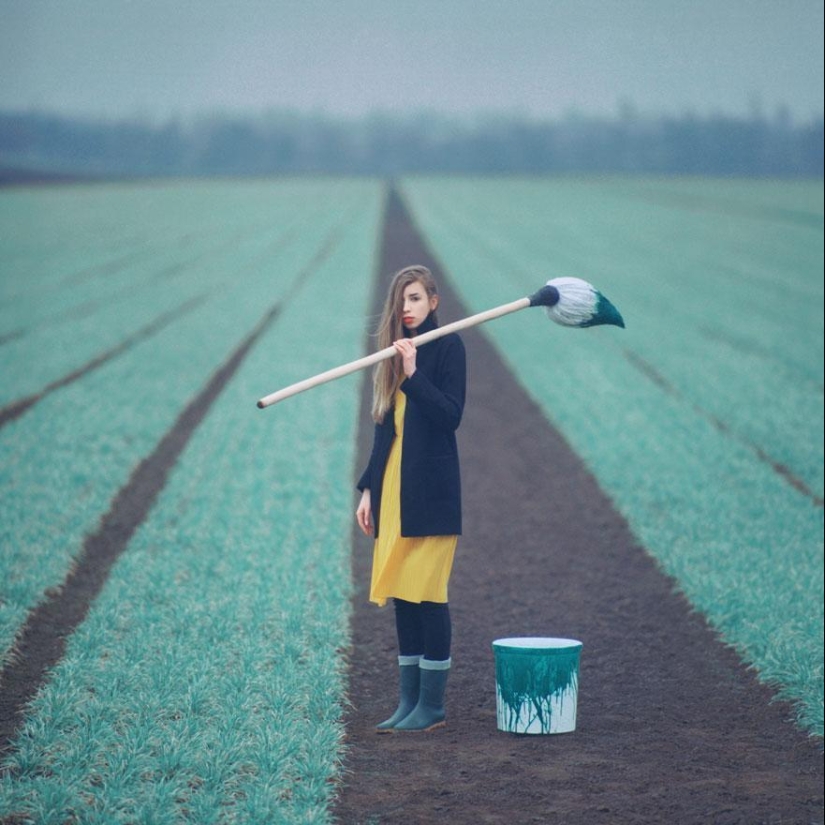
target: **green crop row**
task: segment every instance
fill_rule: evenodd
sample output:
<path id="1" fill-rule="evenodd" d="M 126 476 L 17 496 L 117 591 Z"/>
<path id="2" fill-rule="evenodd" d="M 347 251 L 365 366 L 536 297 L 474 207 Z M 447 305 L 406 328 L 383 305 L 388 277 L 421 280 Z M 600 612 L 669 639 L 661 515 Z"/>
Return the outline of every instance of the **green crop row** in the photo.
<path id="1" fill-rule="evenodd" d="M 4 502 L 5 512 L 20 511 L 14 525 L 20 533 L 41 522 L 43 535 L 22 537 L 14 577 L 27 582 L 27 602 L 62 575 L 82 536 L 136 458 L 149 451 L 183 405 L 276 300 L 286 297 L 280 313 L 251 351 L 190 440 L 157 503 L 120 558 L 88 616 L 72 636 L 65 655 L 29 709 L 0 786 L 0 815 L 45 823 L 78 817 L 85 822 L 326 822 L 341 750 L 341 708 L 350 583 L 349 560 L 358 380 L 352 377 L 265 411 L 257 411 L 254 400 L 270 391 L 362 353 L 381 201 L 379 186 L 366 182 L 343 185 L 338 192 L 327 184 L 325 212 L 312 198 L 312 219 L 290 250 L 236 274 L 232 288 L 125 355 L 49 397 L 0 433 L 6 446 L 17 445 L 18 471 L 38 449 L 36 434 L 54 448 L 54 427 L 61 430 L 66 460 L 39 482 L 10 473 L 6 492 L 16 485 L 28 493 Z M 87 519 L 68 514 L 78 503 L 67 495 L 62 510 L 52 488 L 88 495 Z M 43 488 L 43 514 L 24 511 Z M 284 193 L 275 188 L 268 197 L 281 209 Z M 74 419 L 80 431 L 59 427 L 63 418 Z M 102 404 L 109 419 L 92 415 L 96 402 Z M 117 459 L 119 474 L 102 466 Z"/>
<path id="2" fill-rule="evenodd" d="M 220 259 L 187 272 L 167 289 L 160 283 L 155 300 L 158 308 L 208 287 L 210 296 L 178 319 L 78 381 L 45 398 L 23 416 L 0 429 L 0 492 L 4 516 L 0 522 L 3 583 L 0 593 L 0 652 L 5 661 L 19 626 L 47 588 L 58 585 L 114 495 L 141 458 L 148 454 L 202 385 L 269 308 L 286 297 L 320 248 L 345 232 L 348 212 L 367 208 L 369 192 L 354 186 L 342 189 L 338 198 L 326 198 L 326 209 L 319 210 L 320 197 L 303 198 L 304 223 L 290 244 L 275 245 L 271 255 L 252 257 L 240 251 L 236 261 Z M 289 203 L 294 204 L 290 223 L 295 225 L 294 202 L 289 189 L 270 193 L 272 223 L 257 246 L 265 250 L 268 238 L 281 238 Z M 258 224 L 267 221 L 267 193 L 252 186 L 246 190 L 250 201 L 247 214 Z M 227 199 L 220 187 L 202 193 L 206 206 L 216 211 L 225 200 L 231 219 L 244 188 Z M 129 323 L 130 306 L 123 306 L 113 319 L 101 311 L 100 324 L 114 330 Z M 178 198 L 175 188 L 156 193 L 156 211 L 160 213 Z M 65 342 L 68 349 L 82 344 L 82 340 Z M 171 209 L 165 220 L 174 220 L 178 210 Z M 108 194 L 104 188 L 98 196 L 105 200 Z"/>
<path id="3" fill-rule="evenodd" d="M 751 182 L 454 180 L 416 179 L 403 187 L 419 224 L 471 311 L 479 311 L 531 293 L 548 279 L 569 274 L 597 285 L 622 310 L 628 329 L 604 328 L 572 331 L 550 326 L 541 313 L 501 319 L 484 327 L 523 384 L 590 467 L 643 543 L 691 600 L 780 694 L 798 702 L 801 723 L 821 736 L 823 728 L 823 406 L 822 183 Z"/>
<path id="4" fill-rule="evenodd" d="M 201 185 L 189 188 L 106 190 L 106 197 L 92 198 L 93 189 L 80 191 L 71 211 L 62 199 L 53 205 L 47 198 L 39 229 L 44 234 L 49 222 L 66 221 L 65 212 L 73 213 L 79 236 L 86 239 L 83 249 L 76 249 L 59 232 L 57 236 L 67 244 L 61 260 L 55 251 L 36 267 L 31 261 L 25 274 L 15 267 L 15 247 L 30 245 L 15 235 L 3 248 L 4 285 L 18 291 L 4 301 L 0 313 L 0 336 L 9 338 L 0 349 L 0 363 L 5 379 L 0 390 L 0 406 L 43 390 L 46 386 L 132 338 L 146 337 L 201 301 L 230 294 L 242 272 L 276 260 L 283 250 L 300 242 L 301 231 L 316 225 L 321 229 L 330 222 L 330 210 L 316 190 L 310 198 L 299 187 L 285 188 L 277 202 L 267 198 L 266 190 L 248 187 L 243 201 L 233 188 Z M 112 215 L 123 215 L 117 227 L 101 226 L 100 201 L 105 201 Z M 7 193 L 0 197 L 0 206 L 9 210 L 23 194 Z M 134 251 L 131 233 L 141 232 L 142 245 Z M 223 223 L 216 225 L 220 214 L 214 206 L 221 201 L 225 210 Z M 85 253 L 92 265 L 84 265 L 74 258 Z M 89 238 L 93 225 L 98 225 L 97 242 Z M 102 252 L 114 244 L 117 251 Z"/>

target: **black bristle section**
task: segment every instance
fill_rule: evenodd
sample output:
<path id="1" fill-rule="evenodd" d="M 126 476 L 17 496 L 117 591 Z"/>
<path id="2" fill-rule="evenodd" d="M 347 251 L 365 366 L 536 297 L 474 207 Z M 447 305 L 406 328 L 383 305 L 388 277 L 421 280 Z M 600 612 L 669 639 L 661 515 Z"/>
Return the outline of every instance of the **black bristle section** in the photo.
<path id="1" fill-rule="evenodd" d="M 548 284 L 537 291 L 529 297 L 531 307 L 540 306 L 551 307 L 558 303 L 560 296 L 559 292 L 557 288 Z"/>

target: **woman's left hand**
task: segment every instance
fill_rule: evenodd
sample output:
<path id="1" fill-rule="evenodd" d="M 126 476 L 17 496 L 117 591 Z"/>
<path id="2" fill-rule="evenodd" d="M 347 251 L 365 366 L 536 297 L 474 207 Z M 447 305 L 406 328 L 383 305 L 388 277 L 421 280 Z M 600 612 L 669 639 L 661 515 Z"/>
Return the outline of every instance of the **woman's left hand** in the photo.
<path id="1" fill-rule="evenodd" d="M 401 357 L 403 370 L 407 378 L 411 377 L 416 372 L 416 348 L 410 339 L 404 339 L 396 340 L 393 345 L 397 352 Z"/>

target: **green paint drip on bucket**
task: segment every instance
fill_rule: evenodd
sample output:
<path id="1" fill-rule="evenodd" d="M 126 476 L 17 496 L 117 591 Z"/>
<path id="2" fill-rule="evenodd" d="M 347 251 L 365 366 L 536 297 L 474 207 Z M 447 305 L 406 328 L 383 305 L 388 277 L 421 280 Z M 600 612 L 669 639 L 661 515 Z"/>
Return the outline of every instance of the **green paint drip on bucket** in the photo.
<path id="1" fill-rule="evenodd" d="M 579 660 L 582 643 L 571 639 L 525 637 L 495 640 L 493 644 L 496 667 L 498 729 L 508 732 L 538 734 L 563 733 L 575 730 L 578 687 Z"/>

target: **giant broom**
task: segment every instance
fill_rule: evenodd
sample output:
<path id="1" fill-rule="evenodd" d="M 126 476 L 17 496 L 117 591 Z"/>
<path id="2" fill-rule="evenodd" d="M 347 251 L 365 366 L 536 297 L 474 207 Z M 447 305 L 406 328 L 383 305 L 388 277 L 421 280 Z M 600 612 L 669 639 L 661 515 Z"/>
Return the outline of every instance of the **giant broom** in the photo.
<path id="1" fill-rule="evenodd" d="M 580 328 L 606 324 L 624 327 L 624 322 L 617 308 L 593 286 L 584 280 L 571 277 L 563 277 L 551 280 L 534 294 L 440 327 L 412 338 L 412 342 L 417 348 L 445 335 L 533 306 L 543 306 L 551 320 L 563 326 Z M 289 397 L 375 364 L 396 354 L 394 347 L 390 346 L 370 355 L 329 370 L 288 386 L 262 398 L 257 403 L 258 408 L 265 408 Z"/>

